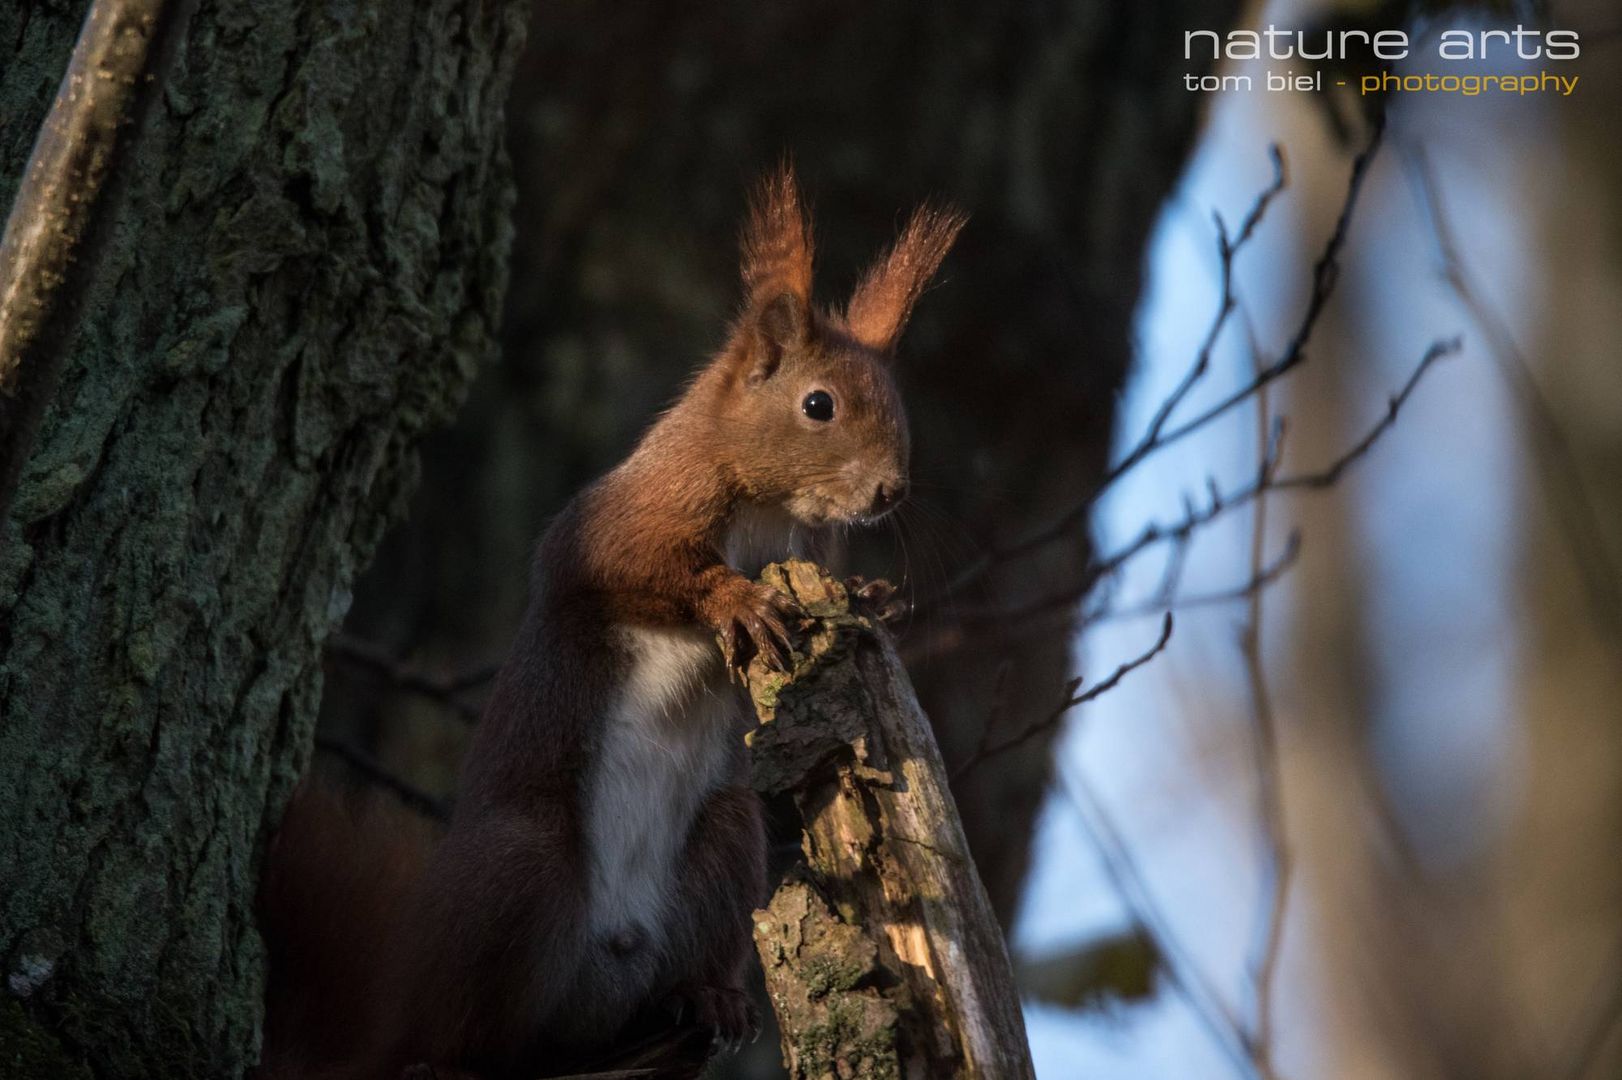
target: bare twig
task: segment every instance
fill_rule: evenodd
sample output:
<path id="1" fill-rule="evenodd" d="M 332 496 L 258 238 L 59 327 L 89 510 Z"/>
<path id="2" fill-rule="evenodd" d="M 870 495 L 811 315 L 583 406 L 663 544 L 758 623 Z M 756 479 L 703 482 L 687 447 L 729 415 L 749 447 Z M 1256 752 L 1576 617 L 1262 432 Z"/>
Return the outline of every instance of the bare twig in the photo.
<path id="1" fill-rule="evenodd" d="M 991 623 L 1017 623 L 1064 611 L 1090 594 L 1099 582 L 1119 572 L 1129 561 L 1158 544 L 1184 542 L 1198 529 L 1235 510 L 1248 506 L 1267 491 L 1320 490 L 1332 487 L 1350 467 L 1362 460 L 1392 425 L 1421 382 L 1438 361 L 1458 351 L 1459 340 L 1432 342 L 1398 391 L 1392 395 L 1379 419 L 1346 451 L 1322 469 L 1279 476 L 1283 426 L 1279 426 L 1264 464 L 1252 481 L 1225 493 L 1211 484 L 1204 505 L 1186 503 L 1182 517 L 1171 523 L 1151 522 L 1136 537 L 1114 552 L 1096 557 L 1076 586 L 1019 606 L 959 607 L 955 623 L 943 625 L 936 633 Z M 1167 609 L 1185 606 L 1174 598 L 1162 606 Z M 1247 586 L 1236 591 L 1239 598 L 1251 594 Z M 1090 617 L 1094 622 L 1110 617 L 1102 613 Z M 1211 602 L 1225 598 L 1218 594 Z"/>
<path id="2" fill-rule="evenodd" d="M 120 177 L 176 38 L 183 32 L 191 9 L 190 0 L 96 0 L 89 9 L 51 110 L 39 133 L 0 240 L 0 526 L 4 522 L 45 411 L 53 395 L 120 191 Z"/>
<path id="3" fill-rule="evenodd" d="M 389 791 L 408 807 L 436 821 L 447 822 L 451 813 L 447 804 L 398 776 L 369 754 L 345 740 L 317 733 L 315 740 L 316 747 L 337 756 L 365 779 Z"/>
<path id="4" fill-rule="evenodd" d="M 1162 574 L 1161 580 L 1153 595 L 1155 610 L 1170 610 L 1177 605 L 1189 554 L 1193 545 L 1193 533 L 1175 537 Z M 1191 513 L 1193 508 L 1190 500 L 1185 496 L 1185 514 Z M 1087 625 L 1085 618 L 1081 625 Z"/>
<path id="5" fill-rule="evenodd" d="M 993 728 L 989 723 L 976 749 L 950 774 L 954 782 L 985 760 L 1015 748 L 1058 723 L 1070 709 L 1093 700 L 1116 687 L 1127 674 L 1146 664 L 1166 648 L 1173 630 L 1173 615 L 1167 611 L 1163 619 L 1162 630 L 1156 642 L 1142 654 L 1122 664 L 1106 679 L 1078 693 L 1083 681 L 1078 677 L 1067 684 L 1064 700 L 1048 714 L 1029 724 L 1018 732 L 1000 741 L 992 742 Z"/>
<path id="6" fill-rule="evenodd" d="M 1399 390 L 1389 398 L 1386 411 L 1368 431 L 1327 468 L 1309 473 L 1274 478 L 1260 488 L 1275 490 L 1306 489 L 1324 489 L 1335 485 L 1347 469 L 1364 457 L 1372 447 L 1394 424 L 1399 413 L 1432 365 L 1443 358 L 1457 353 L 1463 345 L 1459 337 L 1444 341 L 1433 342 Z"/>
<path id="7" fill-rule="evenodd" d="M 1011 658 L 1005 658 L 999 663 L 994 677 L 991 706 L 988 712 L 985 728 L 986 735 L 1001 726 L 1008 706 L 1008 682 L 1013 666 Z"/>
<path id="8" fill-rule="evenodd" d="M 1061 769 L 1058 774 L 1058 787 L 1072 802 L 1098 847 L 1105 871 L 1116 891 L 1138 924 L 1148 932 L 1166 962 L 1165 969 L 1171 984 L 1241 1075 L 1263 1080 L 1249 1051 L 1239 1017 L 1196 963 L 1163 914 L 1106 806 L 1081 772 Z"/>
<path id="9" fill-rule="evenodd" d="M 1160 406 L 1140 443 L 1116 466 L 1116 472 L 1128 472 L 1135 462 L 1151 453 L 1167 422 L 1188 394 L 1209 370 L 1210 359 L 1227 323 L 1237 306 L 1233 275 L 1236 256 L 1252 237 L 1271 203 L 1287 186 L 1287 172 L 1281 148 L 1273 143 L 1268 151 L 1274 170 L 1274 180 L 1257 197 L 1235 237 L 1230 241 L 1221 213 L 1213 212 L 1218 244 L 1220 281 L 1218 310 L 1189 370 Z"/>
<path id="10" fill-rule="evenodd" d="M 1149 602 L 1125 607 L 1109 606 L 1083 616 L 1079 624 L 1084 628 L 1097 624 L 1158 615 L 1168 611 L 1184 611 L 1227 604 L 1249 599 L 1282 578 L 1297 561 L 1301 548 L 1301 534 L 1299 530 L 1292 530 L 1281 553 L 1261 568 L 1259 572 L 1253 571 L 1242 583 L 1223 589 L 1185 595 L 1175 595 L 1168 599 L 1158 595 Z"/>
<path id="11" fill-rule="evenodd" d="M 400 689 L 437 701 L 469 722 L 477 721 L 479 708 L 465 699 L 464 695 L 489 682 L 499 669 L 499 665 L 488 665 L 445 678 L 431 676 L 400 661 L 375 644 L 338 634 L 330 640 L 327 647 L 332 656 L 347 663 L 372 671 Z"/>
<path id="12" fill-rule="evenodd" d="M 1273 1026 L 1274 989 L 1282 946 L 1292 866 L 1286 830 L 1277 726 L 1262 657 L 1262 591 L 1256 588 L 1248 593 L 1247 618 L 1240 632 L 1240 645 L 1250 692 L 1258 808 L 1263 837 L 1262 864 L 1267 896 L 1252 945 L 1249 965 L 1254 996 L 1252 1020 L 1244 1040 L 1261 1076 L 1275 1076 Z M 1266 480 L 1278 435 L 1271 435 L 1269 389 L 1263 386 L 1256 397 L 1258 485 Z M 1264 487 L 1253 501 L 1250 558 L 1250 570 L 1253 580 L 1264 575 L 1267 497 Z M 1341 460 L 1345 464 L 1364 454 L 1382 429 L 1377 426 Z M 1417 382 L 1412 377 L 1386 415 L 1387 426 L 1394 420 L 1399 401 Z M 1258 371 L 1263 367 L 1259 352 L 1252 351 Z"/>
<path id="13" fill-rule="evenodd" d="M 1376 121 L 1368 144 L 1353 161 L 1346 196 L 1332 232 L 1313 268 L 1309 295 L 1296 331 L 1279 357 L 1258 370 L 1250 382 L 1179 426 L 1159 435 L 1155 449 L 1169 445 L 1199 430 L 1247 400 L 1261 389 L 1289 372 L 1305 360 L 1307 347 L 1338 281 L 1340 255 L 1348 235 L 1351 221 L 1365 179 L 1383 139 L 1384 121 L 1382 117 Z"/>
<path id="14" fill-rule="evenodd" d="M 920 607 L 932 607 L 982 578 L 994 568 L 1077 534 L 1101 497 L 1125 476 L 1154 454 L 1200 430 L 1253 396 L 1257 391 L 1293 370 L 1306 358 L 1306 349 L 1338 280 L 1339 261 L 1365 179 L 1383 139 L 1384 123 L 1378 120 L 1368 143 L 1353 161 L 1345 197 L 1334 228 L 1314 266 L 1308 299 L 1296 329 L 1280 358 L 1259 370 L 1251 381 L 1189 420 L 1168 428 L 1172 414 L 1204 372 L 1209 353 L 1236 306 L 1230 288 L 1232 264 L 1241 243 L 1250 238 L 1272 198 L 1282 189 L 1284 170 L 1281 156 L 1275 156 L 1276 182 L 1264 190 L 1233 243 L 1227 242 L 1219 221 L 1219 251 L 1223 286 L 1216 316 L 1192 368 L 1158 410 L 1141 439 L 1105 475 L 1099 485 L 1046 526 L 1009 545 L 993 548 L 964 568 L 940 593 L 919 603 Z"/>

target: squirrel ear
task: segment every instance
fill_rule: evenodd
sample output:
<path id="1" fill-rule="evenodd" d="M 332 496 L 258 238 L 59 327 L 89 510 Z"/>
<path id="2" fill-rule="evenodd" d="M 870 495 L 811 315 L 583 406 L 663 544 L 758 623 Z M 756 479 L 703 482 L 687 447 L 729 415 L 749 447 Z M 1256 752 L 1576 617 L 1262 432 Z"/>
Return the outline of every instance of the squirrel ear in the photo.
<path id="1" fill-rule="evenodd" d="M 786 160 L 778 170 L 764 178 L 753 197 L 750 217 L 742 238 L 742 276 L 748 306 L 755 308 L 782 293 L 791 294 L 808 313 L 811 299 L 813 242 L 809 222 L 802 208 L 801 198 L 791 165 Z"/>
<path id="2" fill-rule="evenodd" d="M 856 287 L 843 318 L 852 337 L 883 355 L 892 354 L 915 304 L 946 255 L 968 217 L 956 208 L 924 205 L 915 212 L 889 254 L 869 269 Z"/>
<path id="3" fill-rule="evenodd" d="M 770 377 L 779 367 L 786 352 L 805 343 L 809 335 L 809 312 L 795 295 L 785 292 L 773 298 L 754 316 L 749 369 L 745 377 L 749 385 L 758 385 Z"/>
<path id="4" fill-rule="evenodd" d="M 750 217 L 742 238 L 742 276 L 746 294 L 747 320 L 750 332 L 746 381 L 755 386 L 773 375 L 787 350 L 804 343 L 810 334 L 813 239 L 791 164 L 785 161 L 778 170 L 764 178 L 753 196 Z"/>

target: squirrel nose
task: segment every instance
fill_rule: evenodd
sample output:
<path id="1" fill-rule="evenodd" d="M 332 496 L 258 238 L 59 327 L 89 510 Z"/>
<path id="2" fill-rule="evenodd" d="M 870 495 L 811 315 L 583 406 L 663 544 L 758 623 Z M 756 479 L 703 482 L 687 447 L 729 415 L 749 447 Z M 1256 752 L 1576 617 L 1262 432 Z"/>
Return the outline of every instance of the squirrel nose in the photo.
<path id="1" fill-rule="evenodd" d="M 907 490 L 907 482 L 904 478 L 896 481 L 878 483 L 876 489 L 871 510 L 874 515 L 880 515 L 891 509 L 905 498 Z"/>

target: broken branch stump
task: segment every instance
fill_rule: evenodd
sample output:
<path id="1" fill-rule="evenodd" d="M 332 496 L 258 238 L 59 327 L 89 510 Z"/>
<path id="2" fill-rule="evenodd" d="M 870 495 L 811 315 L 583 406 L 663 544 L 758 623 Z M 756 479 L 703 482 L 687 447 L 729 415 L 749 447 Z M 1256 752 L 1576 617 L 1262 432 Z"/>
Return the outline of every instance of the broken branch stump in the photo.
<path id="1" fill-rule="evenodd" d="M 761 580 L 798 600 L 812 618 L 787 674 L 769 671 L 757 658 L 746 677 L 760 725 L 749 734 L 755 787 L 764 794 L 791 794 L 802 815 L 805 864 L 789 875 L 755 919 L 754 935 L 782 1035 L 785 1062 L 795 1080 L 828 1078 L 1029 1078 L 1033 1075 L 1020 1008 L 1004 940 L 970 855 L 933 732 L 886 632 L 853 606 L 844 586 L 812 563 L 793 561 L 766 567 Z"/>

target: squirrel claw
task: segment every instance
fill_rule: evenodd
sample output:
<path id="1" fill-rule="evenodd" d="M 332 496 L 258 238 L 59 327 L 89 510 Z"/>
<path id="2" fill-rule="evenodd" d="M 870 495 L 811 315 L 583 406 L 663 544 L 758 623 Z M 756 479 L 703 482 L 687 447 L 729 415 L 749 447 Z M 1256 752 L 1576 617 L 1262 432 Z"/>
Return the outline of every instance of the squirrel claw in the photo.
<path id="1" fill-rule="evenodd" d="M 717 1052 L 723 1049 L 736 1054 L 744 1040 L 760 1032 L 760 1014 L 743 990 L 733 988 L 701 986 L 682 988 L 676 995 L 693 1006 L 693 1023 L 710 1029 L 712 1033 L 711 1049 Z"/>
<path id="2" fill-rule="evenodd" d="M 769 587 L 750 585 L 719 630 L 719 641 L 724 660 L 731 676 L 741 681 L 752 656 L 759 655 L 767 668 L 779 672 L 789 670 L 792 652 L 788 622 L 803 618 L 803 612 L 794 601 Z"/>
<path id="3" fill-rule="evenodd" d="M 910 609 L 910 605 L 898 595 L 895 585 L 883 579 L 867 579 L 857 574 L 846 578 L 846 587 L 853 605 L 883 623 L 891 623 L 904 616 Z"/>

